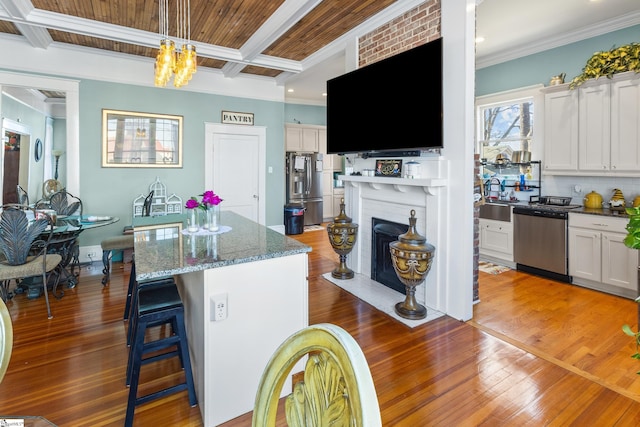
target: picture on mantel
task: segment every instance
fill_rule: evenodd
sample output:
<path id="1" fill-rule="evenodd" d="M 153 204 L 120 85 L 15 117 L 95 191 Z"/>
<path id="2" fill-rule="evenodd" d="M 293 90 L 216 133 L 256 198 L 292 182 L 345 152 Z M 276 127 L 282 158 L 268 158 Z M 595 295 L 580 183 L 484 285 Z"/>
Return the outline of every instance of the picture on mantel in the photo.
<path id="1" fill-rule="evenodd" d="M 402 169 L 402 159 L 377 159 L 376 162 L 375 176 L 390 177 L 400 177 Z"/>

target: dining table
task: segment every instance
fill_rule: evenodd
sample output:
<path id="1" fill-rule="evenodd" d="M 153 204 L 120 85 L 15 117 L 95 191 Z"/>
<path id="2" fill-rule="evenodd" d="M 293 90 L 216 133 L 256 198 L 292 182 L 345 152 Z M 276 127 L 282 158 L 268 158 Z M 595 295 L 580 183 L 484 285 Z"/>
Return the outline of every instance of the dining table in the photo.
<path id="1" fill-rule="evenodd" d="M 61 298 L 65 292 L 59 290 L 61 285 L 71 289 L 78 284 L 79 271 L 75 271 L 79 266 L 79 249 L 78 238 L 82 232 L 96 228 L 110 225 L 119 221 L 119 217 L 102 215 L 84 215 L 57 216 L 52 238 L 49 242 L 47 253 L 58 254 L 63 258 L 60 263 L 53 272 L 54 274 L 50 276 L 49 285 L 53 279 L 52 293 L 57 298 Z M 33 299 L 42 295 L 43 287 L 41 281 L 36 278 L 22 280 L 20 288 L 16 289 L 16 293 L 24 292 L 28 298 Z"/>

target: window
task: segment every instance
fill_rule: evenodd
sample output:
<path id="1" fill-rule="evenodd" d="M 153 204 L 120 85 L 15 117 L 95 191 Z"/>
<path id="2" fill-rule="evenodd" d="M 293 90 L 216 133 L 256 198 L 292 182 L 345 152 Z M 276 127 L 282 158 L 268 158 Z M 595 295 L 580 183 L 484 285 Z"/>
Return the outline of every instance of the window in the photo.
<path id="1" fill-rule="evenodd" d="M 511 160 L 513 151 L 534 151 L 535 107 L 539 99 L 539 87 L 515 91 L 481 97 L 476 100 L 478 154 L 479 152 L 482 159 L 486 159 L 487 163 L 493 163 L 499 154 Z"/>

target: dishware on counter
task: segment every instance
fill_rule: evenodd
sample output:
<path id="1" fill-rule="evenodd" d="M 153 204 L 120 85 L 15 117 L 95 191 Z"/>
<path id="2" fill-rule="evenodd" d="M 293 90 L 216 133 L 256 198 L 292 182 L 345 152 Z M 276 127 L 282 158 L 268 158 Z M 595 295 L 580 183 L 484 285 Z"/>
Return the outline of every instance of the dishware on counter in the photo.
<path id="1" fill-rule="evenodd" d="M 592 191 L 586 195 L 583 200 L 584 202 L 584 206 L 587 208 L 602 208 L 602 204 L 603 200 L 601 195 L 594 191 Z"/>
<path id="2" fill-rule="evenodd" d="M 529 163 L 531 160 L 531 152 L 529 151 L 519 150 L 521 151 L 514 151 L 510 160 L 514 163 Z"/>

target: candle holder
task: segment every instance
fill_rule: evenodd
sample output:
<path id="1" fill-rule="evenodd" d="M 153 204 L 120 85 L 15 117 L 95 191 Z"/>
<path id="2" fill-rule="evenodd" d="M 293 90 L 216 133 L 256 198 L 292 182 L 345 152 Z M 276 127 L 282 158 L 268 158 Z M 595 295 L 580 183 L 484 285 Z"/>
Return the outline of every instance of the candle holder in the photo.
<path id="1" fill-rule="evenodd" d="M 344 199 L 341 199 L 340 212 L 338 216 L 334 218 L 334 222 L 327 225 L 328 236 L 333 249 L 339 256 L 340 262 L 339 266 L 331 272 L 332 278 L 341 279 L 350 279 L 354 277 L 354 272 L 346 266 L 346 258 L 353 248 L 357 238 L 358 224 L 351 223 L 351 218 L 346 215 L 345 208 Z"/>
<path id="2" fill-rule="evenodd" d="M 399 280 L 405 285 L 406 291 L 406 297 L 404 301 L 396 304 L 395 309 L 396 313 L 404 318 L 416 320 L 425 318 L 427 314 L 427 308 L 416 301 L 415 294 L 415 290 L 418 285 L 424 281 L 431 267 L 436 247 L 426 242 L 426 238 L 417 233 L 416 226 L 415 210 L 411 210 L 410 213 L 408 232 L 397 237 L 400 239 L 389 244 L 394 269 Z"/>

